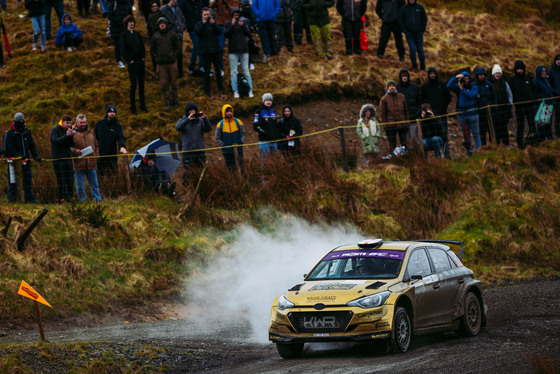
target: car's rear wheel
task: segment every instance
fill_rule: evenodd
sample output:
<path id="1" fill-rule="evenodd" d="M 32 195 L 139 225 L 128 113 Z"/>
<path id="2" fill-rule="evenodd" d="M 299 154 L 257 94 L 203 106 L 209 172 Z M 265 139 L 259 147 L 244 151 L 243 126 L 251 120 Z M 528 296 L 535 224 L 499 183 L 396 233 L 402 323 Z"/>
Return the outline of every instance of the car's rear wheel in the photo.
<path id="1" fill-rule="evenodd" d="M 278 352 L 282 358 L 287 359 L 297 358 L 302 356 L 304 345 L 304 343 L 296 343 L 290 344 L 276 343 L 276 347 Z"/>
<path id="2" fill-rule="evenodd" d="M 478 334 L 481 328 L 482 322 L 482 311 L 479 299 L 474 293 L 470 292 L 466 296 L 464 302 L 464 314 L 462 320 L 461 327 L 461 331 L 463 335 L 468 336 L 474 336 Z"/>
<path id="3" fill-rule="evenodd" d="M 392 343 L 393 349 L 395 353 L 405 352 L 409 349 L 411 341 L 412 333 L 411 323 L 406 309 L 402 307 L 398 307 L 395 313 L 393 322 Z"/>

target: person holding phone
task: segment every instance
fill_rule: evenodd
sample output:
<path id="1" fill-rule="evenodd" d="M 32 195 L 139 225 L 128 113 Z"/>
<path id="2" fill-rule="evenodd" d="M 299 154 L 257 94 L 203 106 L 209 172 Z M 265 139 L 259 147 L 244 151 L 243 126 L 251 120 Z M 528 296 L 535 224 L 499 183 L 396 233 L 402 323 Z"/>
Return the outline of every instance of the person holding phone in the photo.
<path id="1" fill-rule="evenodd" d="M 211 131 L 211 124 L 204 112 L 198 110 L 197 104 L 193 102 L 186 103 L 185 113 L 177 122 L 175 128 L 181 135 L 181 139 L 183 160 L 183 165 L 185 168 L 198 167 L 202 167 L 206 161 L 203 134 Z"/>

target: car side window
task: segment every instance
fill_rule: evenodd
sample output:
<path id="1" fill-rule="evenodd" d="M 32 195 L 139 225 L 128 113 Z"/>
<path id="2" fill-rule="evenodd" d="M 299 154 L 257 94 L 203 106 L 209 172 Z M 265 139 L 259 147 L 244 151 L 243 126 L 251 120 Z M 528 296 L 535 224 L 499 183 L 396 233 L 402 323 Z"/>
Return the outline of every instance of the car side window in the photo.
<path id="1" fill-rule="evenodd" d="M 428 259 L 427 255 L 424 249 L 418 249 L 411 253 L 408 263 L 407 272 L 409 276 L 416 275 L 428 276 L 432 273 Z"/>
<path id="2" fill-rule="evenodd" d="M 429 248 L 428 250 L 433 263 L 436 269 L 436 272 L 439 273 L 448 270 L 452 268 L 449 258 L 446 252 L 443 250 L 435 248 Z"/>

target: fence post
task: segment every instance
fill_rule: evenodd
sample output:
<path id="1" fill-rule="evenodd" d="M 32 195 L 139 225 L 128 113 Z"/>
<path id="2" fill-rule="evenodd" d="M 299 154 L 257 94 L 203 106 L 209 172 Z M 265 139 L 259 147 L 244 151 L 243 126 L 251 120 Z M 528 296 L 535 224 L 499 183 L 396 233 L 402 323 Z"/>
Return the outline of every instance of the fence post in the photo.
<path id="1" fill-rule="evenodd" d="M 343 168 L 345 172 L 348 172 L 348 161 L 346 148 L 345 143 L 344 129 L 341 127 L 339 127 L 340 138 L 341 142 L 341 146 L 343 161 Z"/>
<path id="2" fill-rule="evenodd" d="M 48 210 L 47 209 L 43 209 L 43 211 L 35 218 L 27 229 L 18 237 L 17 242 L 17 247 L 19 252 L 23 251 L 24 247 L 24 243 L 27 238 L 43 218 L 48 212 Z"/>
<path id="3" fill-rule="evenodd" d="M 131 193 L 131 188 L 130 171 L 128 159 L 128 155 L 125 154 L 123 158 L 124 158 L 126 168 L 125 175 L 127 191 L 127 194 L 130 195 Z"/>
<path id="4" fill-rule="evenodd" d="M 487 107 L 488 112 L 489 130 L 490 130 L 491 142 L 496 145 L 496 141 L 494 129 L 492 115 L 491 111 L 491 107 L 489 104 Z M 479 127 L 480 129 L 480 126 Z"/>

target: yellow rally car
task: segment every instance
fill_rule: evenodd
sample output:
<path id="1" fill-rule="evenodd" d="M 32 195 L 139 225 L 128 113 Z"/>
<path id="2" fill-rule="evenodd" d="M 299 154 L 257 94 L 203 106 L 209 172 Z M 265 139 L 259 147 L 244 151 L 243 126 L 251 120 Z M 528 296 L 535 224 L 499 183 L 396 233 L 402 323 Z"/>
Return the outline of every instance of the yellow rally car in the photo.
<path id="1" fill-rule="evenodd" d="M 269 327 L 269 340 L 276 343 L 279 354 L 284 358 L 293 358 L 301 356 L 305 342 L 366 341 L 387 340 L 394 352 L 406 352 L 414 335 L 429 332 L 457 330 L 468 336 L 477 335 L 486 322 L 486 307 L 483 302 L 481 282 L 475 279 L 473 271 L 462 265 L 460 258 L 463 253 L 462 242 L 452 241 L 392 241 L 384 242 L 379 238 L 333 249 L 306 275 L 303 282 L 293 287 L 273 302 Z"/>

